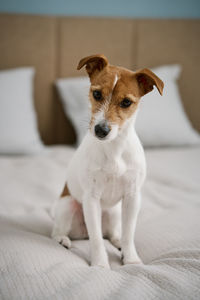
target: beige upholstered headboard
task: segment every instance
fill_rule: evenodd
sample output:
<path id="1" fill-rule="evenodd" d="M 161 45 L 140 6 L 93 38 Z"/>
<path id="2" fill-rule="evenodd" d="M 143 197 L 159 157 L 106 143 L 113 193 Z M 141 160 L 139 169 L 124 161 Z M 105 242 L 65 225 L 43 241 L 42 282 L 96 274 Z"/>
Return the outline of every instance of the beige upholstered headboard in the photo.
<path id="1" fill-rule="evenodd" d="M 84 71 L 76 71 L 76 66 L 81 57 L 96 53 L 104 53 L 109 59 L 112 64 L 120 65 L 134 70 L 143 67 L 154 67 L 161 64 L 179 63 L 184 67 L 179 84 L 184 106 L 187 113 L 194 127 L 200 131 L 200 98 L 199 94 L 200 44 L 200 20 L 145 20 L 86 18 L 55 17 L 0 14 L 0 69 L 12 68 L 22 66 L 34 66 L 36 70 L 35 85 L 35 105 L 38 115 L 39 128 L 42 138 L 46 144 L 63 143 L 74 143 L 75 135 L 72 126 L 65 116 L 53 83 L 57 77 L 78 76 L 85 74 Z"/>

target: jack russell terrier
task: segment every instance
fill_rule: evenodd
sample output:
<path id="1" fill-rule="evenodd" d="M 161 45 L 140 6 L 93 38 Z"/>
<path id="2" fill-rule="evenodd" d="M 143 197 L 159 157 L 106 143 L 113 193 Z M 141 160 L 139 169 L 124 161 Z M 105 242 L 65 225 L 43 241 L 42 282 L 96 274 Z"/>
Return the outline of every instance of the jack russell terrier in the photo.
<path id="1" fill-rule="evenodd" d="M 145 178 L 146 170 L 145 158 L 143 148 L 134 128 L 138 105 L 141 97 L 153 90 L 154 84 L 162 96 L 164 84 L 150 69 L 144 69 L 134 72 L 121 67 L 110 65 L 105 55 L 92 55 L 80 60 L 77 69 L 80 70 L 84 65 L 91 81 L 89 96 L 91 104 L 91 113 L 90 128 L 69 164 L 67 177 L 64 189 L 55 206 L 54 213 L 55 220 L 52 235 L 53 239 L 70 249 L 72 239 L 83 239 L 89 237 L 91 250 L 91 266 L 109 267 L 108 258 L 104 244 L 103 237 L 108 238 L 112 244 L 122 250 L 123 264 L 136 264 L 141 263 L 134 242 L 134 237 L 137 219 L 141 203 L 141 188 Z"/>

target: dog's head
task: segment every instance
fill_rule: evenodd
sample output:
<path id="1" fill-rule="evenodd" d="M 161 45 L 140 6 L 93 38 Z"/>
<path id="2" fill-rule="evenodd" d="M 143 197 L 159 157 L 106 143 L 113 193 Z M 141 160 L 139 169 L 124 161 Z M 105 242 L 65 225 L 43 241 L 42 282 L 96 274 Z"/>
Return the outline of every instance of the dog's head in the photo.
<path id="1" fill-rule="evenodd" d="M 132 118 L 138 106 L 139 101 L 141 97 L 153 90 L 154 85 L 156 86 L 160 94 L 162 95 L 164 85 L 161 79 L 156 76 L 153 72 L 148 69 L 144 69 L 134 72 L 124 68 L 110 65 L 107 59 L 104 55 L 98 54 L 83 58 L 80 61 L 77 68 L 79 70 L 84 66 L 86 66 L 86 70 L 90 78 L 91 85 L 90 88 L 89 96 L 91 103 L 92 115 L 90 125 L 91 132 L 98 138 L 102 140 L 112 140 L 117 136 L 119 131 L 125 126 L 126 122 Z"/>

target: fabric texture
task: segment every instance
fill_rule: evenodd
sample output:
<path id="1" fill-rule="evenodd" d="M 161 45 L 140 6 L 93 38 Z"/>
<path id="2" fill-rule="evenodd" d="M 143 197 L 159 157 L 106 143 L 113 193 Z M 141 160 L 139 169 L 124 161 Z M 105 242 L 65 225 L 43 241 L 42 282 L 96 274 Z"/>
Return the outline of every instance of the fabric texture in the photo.
<path id="1" fill-rule="evenodd" d="M 33 103 L 33 84 L 34 68 L 19 68 L 10 70 L 0 71 L 0 153 L 15 154 L 28 154 L 40 152 L 44 147 L 41 141 L 37 127 L 37 121 Z"/>
<path id="2" fill-rule="evenodd" d="M 200 135 L 192 126 L 184 110 L 181 99 L 177 83 L 181 70 L 180 65 L 167 65 L 152 69 L 153 72 L 164 81 L 165 86 L 163 96 L 161 97 L 156 88 L 150 93 L 143 97 L 140 102 L 140 107 L 136 122 L 136 130 L 142 142 L 145 147 L 170 146 L 176 146 L 200 144 Z M 89 118 L 88 97 L 90 83 L 88 77 L 74 77 L 76 78 L 57 79 L 56 85 L 60 94 L 66 116 L 72 121 L 76 131 L 78 144 L 80 144 L 87 130 Z"/>
<path id="3" fill-rule="evenodd" d="M 73 300 L 122 299 L 151 300 L 155 299 L 170 300 L 179 299 L 184 300 L 198 300 L 200 293 L 200 237 L 199 233 L 200 221 L 199 215 L 200 203 L 199 169 L 200 165 L 200 147 L 154 150 L 146 151 L 147 164 L 148 168 L 147 177 L 142 193 L 143 197 L 141 210 L 136 230 L 136 247 L 144 265 L 121 265 L 121 253 L 105 239 L 105 244 L 109 254 L 110 270 L 99 267 L 90 267 L 90 249 L 88 240 L 73 241 L 71 250 L 67 250 L 50 238 L 53 221 L 50 216 L 50 208 L 62 190 L 67 172 L 67 165 L 74 152 L 73 148 L 61 147 L 51 147 L 48 152 L 36 156 L 0 157 L 0 299 L 10 299 L 14 300 L 27 299 L 65 299 Z"/>

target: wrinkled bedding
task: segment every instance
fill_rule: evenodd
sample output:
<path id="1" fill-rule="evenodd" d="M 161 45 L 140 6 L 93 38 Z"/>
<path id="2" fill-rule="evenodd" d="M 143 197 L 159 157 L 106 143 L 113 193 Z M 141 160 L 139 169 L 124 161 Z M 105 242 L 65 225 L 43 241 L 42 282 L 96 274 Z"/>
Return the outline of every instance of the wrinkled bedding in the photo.
<path id="1" fill-rule="evenodd" d="M 138 252 L 144 263 L 143 265 L 121 265 L 120 252 L 105 239 L 111 265 L 110 270 L 99 267 L 89 267 L 89 240 L 79 241 L 73 241 L 71 250 L 67 250 L 50 238 L 52 219 L 49 212 L 51 206 L 62 190 L 67 170 L 67 165 L 74 150 L 68 147 L 49 147 L 45 153 L 35 156 L 21 156 L 16 157 L 0 156 L 0 299 L 84 299 L 124 299 L 150 300 L 155 299 L 200 299 L 200 147 L 151 150 L 146 151 L 147 164 L 148 168 L 147 177 L 143 190 L 143 201 L 136 232 L 136 245 Z"/>

